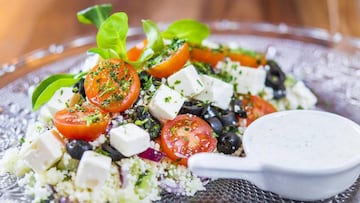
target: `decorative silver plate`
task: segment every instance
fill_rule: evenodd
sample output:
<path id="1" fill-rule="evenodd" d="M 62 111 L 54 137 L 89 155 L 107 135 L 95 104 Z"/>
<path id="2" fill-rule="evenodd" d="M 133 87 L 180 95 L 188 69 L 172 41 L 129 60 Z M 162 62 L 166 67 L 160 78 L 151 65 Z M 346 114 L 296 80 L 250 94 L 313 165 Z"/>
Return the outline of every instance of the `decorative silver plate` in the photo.
<path id="1" fill-rule="evenodd" d="M 343 39 L 340 34 L 331 35 L 324 30 L 289 27 L 285 25 L 261 24 L 252 24 L 224 21 L 211 23 L 212 32 L 211 41 L 226 43 L 235 41 L 243 47 L 265 52 L 267 56 L 276 60 L 286 72 L 305 82 L 319 98 L 318 108 L 343 115 L 360 124 L 360 41 L 356 39 Z M 0 159 L 3 155 L 5 150 L 11 147 L 16 147 L 20 145 L 19 139 L 24 136 L 28 121 L 36 119 L 36 114 L 31 111 L 30 100 L 28 89 L 49 74 L 61 72 L 75 72 L 81 68 L 86 57 L 86 50 L 90 47 L 95 46 L 95 36 L 85 36 L 60 44 L 54 44 L 45 49 L 37 50 L 22 57 L 15 59 L 12 63 L 3 65 L 0 69 Z M 206 186 L 208 190 L 198 192 L 192 197 L 179 196 L 163 192 L 161 202 L 296 202 L 284 199 L 275 194 L 263 191 L 247 181 L 237 180 L 220 179 L 211 182 Z M 23 194 L 23 190 L 17 184 L 17 178 L 9 174 L 0 176 L 0 202 L 27 202 L 32 201 Z M 331 198 L 320 202 L 359 202 L 360 177 L 351 187 L 342 193 Z M 129 47 L 140 41 L 144 37 L 140 28 L 132 28 L 129 32 Z M 341 45 L 346 50 L 339 50 L 332 48 Z"/>

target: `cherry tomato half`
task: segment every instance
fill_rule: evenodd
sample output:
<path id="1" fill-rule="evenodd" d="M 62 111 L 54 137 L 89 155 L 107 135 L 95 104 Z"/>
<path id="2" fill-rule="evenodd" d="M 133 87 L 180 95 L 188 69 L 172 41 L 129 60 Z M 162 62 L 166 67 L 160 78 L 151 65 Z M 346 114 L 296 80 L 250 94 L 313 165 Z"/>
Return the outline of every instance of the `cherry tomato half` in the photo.
<path id="1" fill-rule="evenodd" d="M 247 121 L 246 126 L 250 125 L 253 121 L 262 116 L 267 114 L 272 113 L 277 111 L 275 107 L 271 104 L 265 100 L 258 96 L 252 95 L 245 95 L 243 99 L 243 106 L 247 113 Z"/>
<path id="2" fill-rule="evenodd" d="M 84 82 L 85 92 L 90 102 L 104 110 L 108 112 L 121 112 L 131 107 L 138 97 L 140 92 L 140 80 L 138 75 L 135 69 L 130 65 L 126 63 L 119 59 L 109 59 L 101 62 L 92 69 L 87 75 Z"/>
<path id="3" fill-rule="evenodd" d="M 170 159 L 183 165 L 187 165 L 188 158 L 192 155 L 201 152 L 212 152 L 216 149 L 217 141 L 212 135 L 212 129 L 207 122 L 200 118 L 196 116 L 187 114 L 183 114 L 176 117 L 175 119 L 167 121 L 164 125 L 161 132 L 160 141 L 161 148 L 166 154 Z"/>
<path id="4" fill-rule="evenodd" d="M 211 49 L 204 47 L 199 48 L 197 47 L 192 47 L 190 54 L 190 56 L 191 60 L 196 61 L 207 63 L 211 65 L 214 68 L 219 61 L 223 61 L 225 57 L 225 53 L 221 51 L 215 51 Z"/>
<path id="5" fill-rule="evenodd" d="M 229 56 L 232 61 L 239 61 L 242 66 L 246 66 L 254 68 L 258 68 L 260 65 L 264 65 L 266 64 L 266 60 L 264 56 L 259 54 L 257 57 L 244 54 L 240 53 L 238 53 L 230 52 L 228 56 Z"/>
<path id="6" fill-rule="evenodd" d="M 147 40 L 146 39 L 144 40 L 140 43 L 133 47 L 127 51 L 127 55 L 129 60 L 134 61 L 138 60 L 138 59 L 141 55 L 147 44 Z"/>
<path id="7" fill-rule="evenodd" d="M 61 134 L 65 137 L 69 139 L 78 139 L 88 141 L 92 141 L 99 137 L 103 133 L 105 133 L 107 127 L 110 121 L 110 116 L 106 114 L 97 107 L 89 103 L 85 104 L 58 111 L 54 116 L 53 121 L 55 126 Z"/>
<path id="8" fill-rule="evenodd" d="M 159 78 L 167 77 L 179 70 L 183 67 L 189 58 L 190 54 L 189 50 L 189 46 L 186 42 L 181 45 L 174 51 L 170 51 L 163 56 L 164 60 L 159 63 L 155 64 L 147 69 L 148 73 L 154 77 Z"/>

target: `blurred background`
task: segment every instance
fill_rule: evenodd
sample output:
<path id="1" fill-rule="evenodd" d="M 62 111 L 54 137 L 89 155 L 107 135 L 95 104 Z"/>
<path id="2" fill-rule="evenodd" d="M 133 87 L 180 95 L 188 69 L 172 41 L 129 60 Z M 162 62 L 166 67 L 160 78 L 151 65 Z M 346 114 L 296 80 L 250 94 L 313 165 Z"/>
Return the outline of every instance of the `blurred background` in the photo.
<path id="1" fill-rule="evenodd" d="M 349 36 L 360 37 L 360 0 L 237 0 L 110 0 L 106 1 L 100 0 L 16 0 L 12 1 L 0 0 L 0 11 L 2 18 L 0 26 L 0 64 L 9 62 L 14 58 L 35 49 L 46 47 L 53 43 L 60 43 L 66 40 L 72 39 L 77 36 L 96 33 L 96 27 L 80 24 L 75 16 L 78 11 L 94 4 L 109 3 L 113 4 L 113 11 L 125 11 L 129 16 L 129 26 L 139 26 L 141 19 L 151 19 L 156 22 L 168 22 L 183 18 L 192 18 L 203 22 L 223 19 L 247 22 L 267 22 L 276 24 L 285 23 L 292 26 L 311 27 L 323 28 L 332 33 L 340 32 Z"/>

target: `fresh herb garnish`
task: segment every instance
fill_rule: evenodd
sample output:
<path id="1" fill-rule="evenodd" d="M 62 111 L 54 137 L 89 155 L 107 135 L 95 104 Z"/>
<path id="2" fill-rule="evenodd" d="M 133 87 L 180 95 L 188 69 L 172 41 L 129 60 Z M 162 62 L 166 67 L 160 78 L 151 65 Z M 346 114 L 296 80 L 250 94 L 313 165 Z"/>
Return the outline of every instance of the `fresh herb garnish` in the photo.
<path id="1" fill-rule="evenodd" d="M 20 141 L 21 144 L 24 144 L 25 142 L 25 138 L 23 137 L 21 137 L 19 141 Z"/>
<path id="2" fill-rule="evenodd" d="M 109 17 L 112 10 L 112 5 L 110 4 L 103 4 L 101 5 L 95 5 L 87 8 L 78 12 L 77 15 L 79 22 L 86 24 L 93 24 L 98 28 L 100 28 L 101 24 Z"/>
<path id="3" fill-rule="evenodd" d="M 115 52 L 118 57 L 115 58 L 127 59 L 126 50 L 126 41 L 128 29 L 128 18 L 127 14 L 123 12 L 113 14 L 103 22 L 99 29 L 96 37 L 97 45 L 99 49 L 107 50 L 110 54 L 115 54 Z M 107 56 L 102 55 L 98 52 L 103 58 Z"/>
<path id="4" fill-rule="evenodd" d="M 115 58 L 119 58 L 125 61 L 130 64 L 134 67 L 140 67 L 143 63 L 154 55 L 154 50 L 158 51 L 163 48 L 163 42 L 161 37 L 160 32 L 156 26 L 152 21 L 148 20 L 143 20 L 143 26 L 145 33 L 147 36 L 148 43 L 146 47 L 141 55 L 137 61 L 130 61 L 127 56 L 126 42 L 128 30 L 128 17 L 126 13 L 122 12 L 118 12 L 113 14 L 105 20 L 99 28 L 96 38 L 97 44 L 98 47 L 89 49 L 89 52 L 95 53 L 100 55 L 103 59 Z"/>
<path id="5" fill-rule="evenodd" d="M 41 82 L 35 89 L 32 95 L 32 109 L 35 111 L 39 109 L 42 105 L 49 101 L 54 94 L 59 88 L 64 87 L 70 87 L 80 80 L 83 76 L 87 74 L 87 72 L 81 72 L 83 73 L 75 74 L 55 74 L 50 76 Z"/>
<path id="6" fill-rule="evenodd" d="M 208 26 L 202 23 L 189 19 L 180 20 L 170 24 L 166 31 L 165 30 L 162 34 L 156 24 L 150 20 L 142 20 L 143 29 L 146 35 L 147 40 L 147 44 L 141 55 L 137 61 L 131 61 L 127 58 L 126 47 L 126 41 L 128 29 L 128 17 L 126 13 L 122 12 L 115 13 L 110 16 L 109 15 L 111 11 L 111 5 L 107 4 L 97 5 L 83 10 L 78 13 L 78 18 L 80 22 L 87 24 L 95 24 L 99 29 L 96 37 L 97 47 L 89 49 L 89 52 L 99 54 L 103 59 L 116 58 L 120 58 L 136 68 L 141 67 L 146 61 L 159 55 L 160 55 L 165 46 L 163 38 L 168 39 L 182 39 L 194 44 L 200 44 L 209 35 L 210 31 Z"/>
<path id="7" fill-rule="evenodd" d="M 176 21 L 169 25 L 169 27 L 162 33 L 162 37 L 166 38 L 167 39 L 171 39 L 176 38 L 183 39 L 191 43 L 197 44 L 201 44 L 202 41 L 206 38 L 207 38 L 210 33 L 210 29 L 207 25 L 191 19 L 182 19 L 184 20 L 180 20 Z"/>

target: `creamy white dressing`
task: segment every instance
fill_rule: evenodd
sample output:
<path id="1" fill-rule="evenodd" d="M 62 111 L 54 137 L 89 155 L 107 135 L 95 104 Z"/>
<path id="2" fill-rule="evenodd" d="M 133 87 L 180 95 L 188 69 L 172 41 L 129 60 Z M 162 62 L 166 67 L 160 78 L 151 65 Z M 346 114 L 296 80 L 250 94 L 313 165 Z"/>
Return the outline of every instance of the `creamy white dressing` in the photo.
<path id="1" fill-rule="evenodd" d="M 283 112 L 272 115 L 254 122 L 245 132 L 244 140 L 247 154 L 257 159 L 263 163 L 288 168 L 299 170 L 324 170 L 337 168 L 348 164 L 354 160 L 360 160 L 360 127 L 352 121 L 330 113 L 310 111 L 291 111 L 287 112 Z"/>

